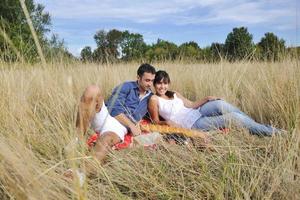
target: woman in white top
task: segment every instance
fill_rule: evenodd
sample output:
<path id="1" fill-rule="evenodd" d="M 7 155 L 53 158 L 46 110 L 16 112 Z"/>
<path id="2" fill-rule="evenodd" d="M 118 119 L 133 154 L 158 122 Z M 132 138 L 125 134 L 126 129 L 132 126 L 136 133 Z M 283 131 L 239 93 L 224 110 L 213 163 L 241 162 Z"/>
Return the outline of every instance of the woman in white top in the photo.
<path id="1" fill-rule="evenodd" d="M 203 99 L 193 102 L 185 98 L 177 92 L 169 91 L 170 77 L 166 71 L 157 71 L 154 81 L 154 87 L 157 93 L 151 97 L 149 101 L 148 108 L 152 119 L 156 124 L 184 127 L 182 128 L 196 129 L 204 131 L 209 131 L 215 129 L 220 129 L 229 127 L 230 124 L 240 127 L 248 129 L 250 133 L 258 135 L 270 136 L 275 133 L 279 133 L 279 130 L 271 126 L 258 123 L 234 106 L 217 97 L 209 96 Z M 162 117 L 165 121 L 159 119 Z"/>

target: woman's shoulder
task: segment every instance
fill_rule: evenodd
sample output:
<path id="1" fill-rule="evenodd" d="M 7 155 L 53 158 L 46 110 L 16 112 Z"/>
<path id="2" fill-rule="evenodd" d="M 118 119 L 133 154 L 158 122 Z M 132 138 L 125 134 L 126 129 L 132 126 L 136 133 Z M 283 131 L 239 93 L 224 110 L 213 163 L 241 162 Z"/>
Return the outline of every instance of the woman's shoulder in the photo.
<path id="1" fill-rule="evenodd" d="M 150 101 L 158 101 L 158 96 L 155 94 L 151 95 L 151 96 L 149 100 Z"/>
<path id="2" fill-rule="evenodd" d="M 176 98 L 181 98 L 182 96 L 179 92 L 175 91 L 172 92 L 174 92 L 174 96 L 178 97 Z"/>
<path id="3" fill-rule="evenodd" d="M 185 97 L 180 94 L 181 93 L 175 92 L 174 94 L 174 98 L 178 100 L 178 99 L 184 101 L 185 101 Z"/>

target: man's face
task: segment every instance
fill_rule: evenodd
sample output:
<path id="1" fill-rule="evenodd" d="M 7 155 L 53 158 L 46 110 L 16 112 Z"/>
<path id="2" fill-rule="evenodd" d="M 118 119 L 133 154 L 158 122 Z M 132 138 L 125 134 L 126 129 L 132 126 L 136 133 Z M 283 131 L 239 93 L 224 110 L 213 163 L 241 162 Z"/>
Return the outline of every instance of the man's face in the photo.
<path id="1" fill-rule="evenodd" d="M 144 90 L 144 91 L 148 90 L 152 87 L 155 76 L 155 74 L 150 73 L 146 72 L 140 77 L 141 76 L 137 76 L 138 86 L 139 84 L 140 89 Z"/>

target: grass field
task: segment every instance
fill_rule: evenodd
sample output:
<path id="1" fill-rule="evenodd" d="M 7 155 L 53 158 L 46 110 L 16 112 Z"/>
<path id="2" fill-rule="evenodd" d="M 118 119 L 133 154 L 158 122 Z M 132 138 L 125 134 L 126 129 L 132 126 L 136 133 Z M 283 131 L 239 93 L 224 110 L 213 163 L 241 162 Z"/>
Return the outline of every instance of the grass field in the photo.
<path id="1" fill-rule="evenodd" d="M 163 145 L 155 151 L 139 148 L 115 151 L 110 155 L 106 164 L 100 165 L 90 157 L 83 142 L 75 147 L 64 149 L 75 137 L 75 125 L 76 106 L 82 92 L 86 86 L 93 83 L 100 86 L 107 99 L 113 87 L 126 80 L 135 80 L 138 63 L 107 65 L 69 63 L 59 63 L 47 64 L 46 68 L 38 65 L 0 63 L 0 108 L 0 199 L 7 199 L 300 199 L 300 136 L 299 132 L 300 106 L 300 70 L 299 61 L 287 60 L 279 63 L 259 63 L 253 62 L 206 64 L 162 63 L 154 64 L 157 69 L 164 69 L 170 73 L 173 89 L 193 100 L 209 95 L 219 96 L 236 105 L 259 122 L 270 124 L 288 130 L 288 135 L 264 138 L 250 135 L 246 130 L 238 130 L 232 129 L 228 136 L 213 134 L 213 144 L 217 147 L 215 152 L 175 145 L 171 146 Z M 70 167 L 84 169 L 84 162 L 89 162 L 97 167 L 97 175 L 88 177 L 83 187 L 79 187 L 78 181 L 67 182 L 61 174 Z"/>

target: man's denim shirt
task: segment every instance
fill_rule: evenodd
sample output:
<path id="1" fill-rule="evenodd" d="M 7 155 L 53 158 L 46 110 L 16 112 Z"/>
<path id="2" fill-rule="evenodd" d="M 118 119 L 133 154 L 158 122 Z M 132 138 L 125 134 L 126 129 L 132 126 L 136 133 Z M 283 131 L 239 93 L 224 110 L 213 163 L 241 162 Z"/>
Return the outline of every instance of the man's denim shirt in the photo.
<path id="1" fill-rule="evenodd" d="M 147 107 L 148 101 L 152 94 L 152 92 L 151 91 L 147 91 L 147 93 L 140 101 L 139 96 L 139 89 L 138 85 L 136 81 L 129 81 L 131 82 L 126 82 L 120 85 L 115 88 L 114 89 L 111 96 L 110 97 L 107 102 L 107 106 L 109 111 L 112 117 L 113 116 L 114 117 L 122 113 L 124 113 L 129 119 L 135 123 L 141 120 L 147 112 Z"/>

